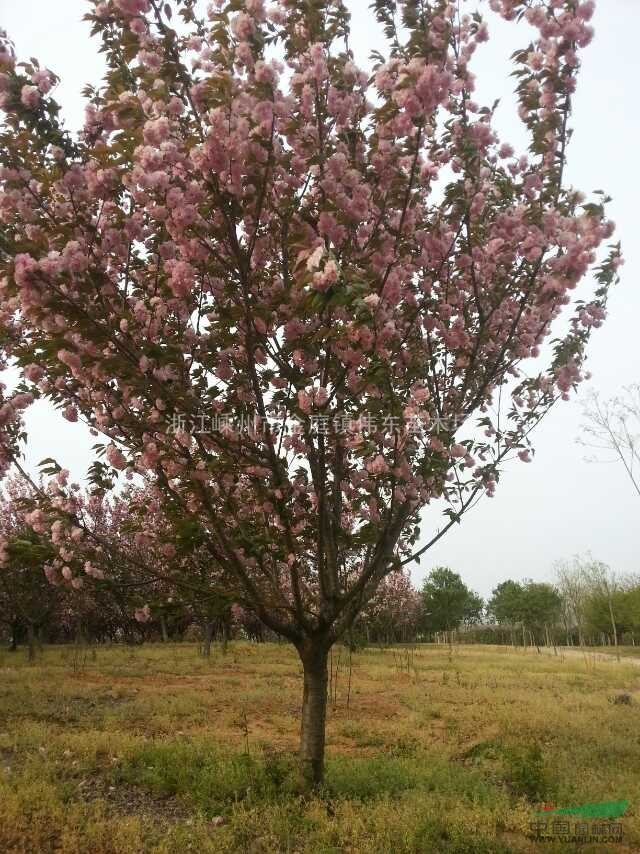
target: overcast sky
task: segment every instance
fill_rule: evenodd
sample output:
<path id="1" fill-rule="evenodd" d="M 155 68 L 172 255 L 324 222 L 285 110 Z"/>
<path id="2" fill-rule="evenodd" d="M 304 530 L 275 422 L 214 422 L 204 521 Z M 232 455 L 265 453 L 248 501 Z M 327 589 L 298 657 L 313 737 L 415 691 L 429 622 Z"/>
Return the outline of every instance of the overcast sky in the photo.
<path id="1" fill-rule="evenodd" d="M 636 228 L 640 169 L 636 161 L 640 135 L 637 89 L 640 67 L 637 34 L 640 30 L 640 2 L 636 0 L 599 0 L 595 19 L 596 39 L 586 52 L 572 122 L 575 132 L 569 151 L 567 180 L 584 191 L 603 189 L 615 198 L 609 210 L 624 245 L 626 264 L 622 269 L 622 281 L 611 298 L 609 319 L 593 340 L 589 365 L 593 378 L 570 403 L 559 403 L 535 434 L 536 459 L 532 464 L 512 463 L 493 499 L 485 499 L 412 570 L 417 582 L 436 564 L 449 564 L 483 595 L 507 577 L 553 578 L 553 562 L 589 551 L 621 573 L 640 573 L 640 503 L 622 469 L 614 463 L 586 463 L 585 452 L 575 441 L 580 432 L 581 404 L 590 388 L 612 397 L 628 383 L 640 381 L 639 337 L 640 299 Z M 55 96 L 61 102 L 68 125 L 76 128 L 82 123 L 83 107 L 80 91 L 86 82 L 99 82 L 103 63 L 81 17 L 88 6 L 83 0 L 0 0 L 0 23 L 14 39 L 20 58 L 35 57 L 63 78 Z M 492 40 L 475 63 L 481 102 L 490 104 L 501 96 L 497 125 L 503 139 L 518 143 L 524 138 L 513 107 L 507 57 L 526 40 L 526 30 L 492 21 Z M 28 415 L 29 442 L 27 456 L 31 469 L 44 457 L 54 456 L 80 480 L 91 458 L 92 439 L 81 425 L 65 423 L 43 403 L 37 403 Z M 354 21 L 352 44 L 358 61 L 364 67 L 370 50 L 381 42 L 367 0 L 350 0 Z M 424 535 L 430 537 L 441 522 L 434 512 L 425 516 Z"/>

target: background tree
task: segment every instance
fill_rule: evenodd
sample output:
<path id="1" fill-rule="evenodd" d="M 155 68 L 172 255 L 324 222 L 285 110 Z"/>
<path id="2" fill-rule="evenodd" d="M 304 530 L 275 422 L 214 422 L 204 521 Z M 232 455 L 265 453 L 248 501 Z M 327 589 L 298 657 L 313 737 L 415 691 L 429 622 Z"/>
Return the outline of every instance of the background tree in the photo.
<path id="1" fill-rule="evenodd" d="M 225 641 L 229 634 L 234 594 L 222 571 L 202 547 L 202 533 L 191 522 L 165 514 L 161 505 L 147 490 L 130 487 L 111 499 L 100 492 L 85 494 L 77 484 L 68 484 L 68 473 L 52 463 L 46 465 L 52 476 L 45 489 L 28 477 L 12 482 L 0 500 L 0 547 L 5 554 L 4 565 L 9 567 L 20 545 L 26 567 L 38 557 L 36 580 L 51 600 L 59 601 L 62 611 L 56 611 L 61 627 L 70 637 L 137 641 L 155 629 L 162 636 L 167 626 L 162 621 L 170 614 L 183 623 L 200 623 L 205 641 L 203 650 L 207 655 L 216 629 Z M 73 518 L 69 542 L 59 536 L 61 525 Z M 16 598 L 24 598 L 24 590 L 15 588 Z M 47 581 L 56 588 L 56 597 L 48 588 Z M 31 555 L 37 543 L 40 551 Z"/>
<path id="2" fill-rule="evenodd" d="M 363 610 L 355 624 L 354 630 L 364 635 L 367 642 L 376 641 L 387 643 L 407 642 L 414 639 L 423 620 L 422 611 L 423 603 L 420 595 L 413 586 L 409 571 L 400 569 L 385 577 L 372 599 Z"/>
<path id="3" fill-rule="evenodd" d="M 528 581 L 522 585 L 522 603 L 521 618 L 523 625 L 529 630 L 530 638 L 538 644 L 548 638 L 549 628 L 554 629 L 560 618 L 562 610 L 562 600 L 558 591 L 552 584 Z"/>
<path id="4" fill-rule="evenodd" d="M 590 560 L 583 565 L 583 570 L 587 578 L 590 589 L 590 598 L 593 603 L 593 598 L 604 600 L 607 608 L 614 645 L 617 651 L 618 643 L 618 627 L 614 604 L 614 595 L 620 591 L 620 584 L 616 576 L 606 564 L 600 561 Z"/>
<path id="5" fill-rule="evenodd" d="M 580 644 L 600 644 L 605 637 L 616 646 L 619 639 L 626 633 L 634 644 L 640 618 L 640 611 L 637 607 L 640 584 L 637 577 L 621 578 L 604 563 L 587 555 L 574 557 L 571 563 L 564 562 L 557 565 L 559 589 L 563 599 L 563 607 L 568 619 L 568 627 L 575 626 Z"/>
<path id="6" fill-rule="evenodd" d="M 446 567 L 437 567 L 431 571 L 424 583 L 422 590 L 422 602 L 424 626 L 429 631 L 450 631 L 456 628 L 464 621 L 475 622 L 482 609 L 482 600 L 466 586 L 459 575 Z"/>
<path id="7" fill-rule="evenodd" d="M 596 393 L 592 393 L 583 409 L 584 420 L 582 445 L 601 451 L 610 452 L 618 462 L 622 464 L 637 494 L 640 495 L 640 383 L 626 388 L 623 394 L 609 400 L 604 400 Z"/>
<path id="8" fill-rule="evenodd" d="M 465 607 L 463 617 L 463 623 L 467 626 L 475 625 L 482 622 L 484 615 L 485 603 L 482 597 L 470 590 Z"/>
<path id="9" fill-rule="evenodd" d="M 474 101 L 473 53 L 487 38 L 486 21 L 445 0 L 374 0 L 373 11 L 388 42 L 370 74 L 356 68 L 349 46 L 349 16 L 342 2 L 235 0 L 212 5 L 201 20 L 191 0 L 103 0 L 91 4 L 87 17 L 108 61 L 104 84 L 87 90 L 87 123 L 76 139 L 63 132 L 51 92 L 57 78 L 33 61 L 18 66 L 9 40 L 2 39 L 0 89 L 6 128 L 0 136 L 0 290 L 3 351 L 21 370 L 18 394 L 48 398 L 70 420 L 82 419 L 105 439 L 92 470 L 95 482 L 109 483 L 119 471 L 146 481 L 167 514 L 179 515 L 201 530 L 212 560 L 237 582 L 244 603 L 273 631 L 296 645 L 304 672 L 300 758 L 304 780 L 318 784 L 323 772 L 328 650 L 349 628 L 386 576 L 426 552 L 482 494 L 493 494 L 505 458 L 530 459 L 529 433 L 551 406 L 581 381 L 587 340 L 605 316 L 607 294 L 621 259 L 614 245 L 573 308 L 570 295 L 614 232 L 600 199 L 590 203 L 563 183 L 572 97 L 582 49 L 591 39 L 592 2 L 504 0 L 489 5 L 513 25 L 519 113 L 528 136 L 529 152 L 520 156 L 495 133 L 492 109 Z M 53 538 L 61 550 L 80 524 L 69 496 L 60 494 Z M 446 524 L 419 546 L 421 511 L 439 497 L 448 505 Z M 543 352 L 550 358 L 529 377 L 524 364 Z M 564 310 L 564 335 L 542 350 Z M 523 15 L 529 23 L 519 48 L 515 22 Z M 15 459 L 15 441 L 3 441 L 3 457 Z"/>
<path id="10" fill-rule="evenodd" d="M 498 623 L 514 627 L 519 626 L 522 631 L 523 643 L 526 643 L 526 632 L 528 632 L 531 640 L 539 643 L 544 631 L 545 640 L 548 629 L 555 627 L 562 613 L 562 599 L 557 589 L 552 584 L 530 581 L 521 582 L 508 580 L 498 585 L 494 590 L 487 606 L 488 613 L 492 615 Z"/>
<path id="11" fill-rule="evenodd" d="M 563 562 L 556 564 L 557 585 L 562 601 L 562 618 L 565 628 L 567 643 L 571 642 L 572 635 L 576 634 L 578 645 L 583 646 L 585 642 L 585 610 L 588 591 L 587 579 L 580 559 L 576 557 L 572 562 Z"/>
<path id="12" fill-rule="evenodd" d="M 524 608 L 523 603 L 523 589 L 521 583 L 513 580 L 508 580 L 500 583 L 492 592 L 492 595 L 488 602 L 487 607 L 488 613 L 494 617 L 496 622 L 515 625 L 522 621 Z"/>
<path id="13" fill-rule="evenodd" d="M 37 636 L 54 612 L 60 613 L 60 598 L 51 591 L 43 570 L 47 562 L 53 556 L 54 551 L 48 539 L 40 536 L 30 528 L 25 519 L 25 508 L 24 503 L 26 491 L 21 481 L 9 480 L 0 496 L 0 620 L 9 628 L 12 649 L 16 648 L 20 635 L 26 636 L 30 662 L 35 658 Z"/>
<path id="14" fill-rule="evenodd" d="M 60 601 L 52 593 L 42 570 L 43 565 L 51 551 L 49 544 L 33 537 L 32 532 L 24 530 L 14 539 L 9 539 L 6 544 L 8 556 L 4 566 L 0 571 L 0 617 L 10 629 L 12 649 L 16 646 L 21 631 L 25 633 L 28 645 L 29 660 L 34 661 L 36 653 L 36 643 L 40 638 L 40 631 L 45 628 L 53 613 L 60 612 Z"/>
<path id="15" fill-rule="evenodd" d="M 610 596 L 603 588 L 596 588 L 592 590 L 586 601 L 585 608 L 585 616 L 587 629 L 592 639 L 597 643 L 601 643 L 603 636 L 615 646 L 617 641 L 626 634 L 632 637 L 637 633 L 640 622 L 640 588 L 636 585 L 625 588 L 621 587 L 610 592 Z M 615 625 L 615 634 L 613 630 Z"/>

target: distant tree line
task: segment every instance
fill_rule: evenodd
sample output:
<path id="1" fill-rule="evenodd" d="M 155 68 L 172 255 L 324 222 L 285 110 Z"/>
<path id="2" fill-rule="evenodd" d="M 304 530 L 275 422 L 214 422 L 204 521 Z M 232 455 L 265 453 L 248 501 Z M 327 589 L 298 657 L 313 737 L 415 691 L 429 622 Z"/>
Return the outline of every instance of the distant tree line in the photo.
<path id="1" fill-rule="evenodd" d="M 616 578 L 603 563 L 578 560 L 558 567 L 557 583 L 507 580 L 497 585 L 486 602 L 466 585 L 460 576 L 448 567 L 435 567 L 417 590 L 406 571 L 392 574 L 358 619 L 348 639 L 357 645 L 428 642 L 449 643 L 480 643 L 531 646 L 584 646 L 636 644 L 640 641 L 640 582 Z M 204 655 L 209 655 L 212 642 L 243 638 L 258 642 L 276 639 L 253 613 L 227 596 L 212 595 L 208 607 L 197 608 L 177 591 L 144 591 L 144 599 L 153 603 L 144 619 L 140 619 L 140 591 L 133 585 L 127 595 L 120 586 L 107 582 L 78 590 L 50 584 L 41 568 L 45 547 L 36 540 L 23 539 L 19 545 L 20 560 L 8 562 L 0 574 L 0 636 L 11 650 L 24 643 L 33 657 L 42 643 L 93 642 L 126 642 L 199 640 Z"/>
<path id="2" fill-rule="evenodd" d="M 55 563 L 51 541 L 40 533 L 39 510 L 34 510 L 27 491 L 13 480 L 0 498 L 0 636 L 11 650 L 24 643 L 34 658 L 38 645 L 47 642 L 123 642 L 199 640 L 202 653 L 209 656 L 214 639 L 224 646 L 231 637 L 260 641 L 275 639 L 205 552 L 197 529 L 162 512 L 143 490 L 132 489 L 111 503 L 79 495 L 85 527 L 99 531 L 104 547 L 82 563 L 82 534 L 78 532 L 78 551 L 67 558 L 83 570 L 83 576 Z M 487 601 L 467 586 L 459 574 L 444 565 L 432 569 L 418 589 L 405 568 L 390 573 L 362 609 L 346 638 L 350 644 L 383 644 L 429 642 L 462 642 L 534 646 L 635 644 L 640 637 L 640 580 L 618 578 L 606 565 L 591 558 L 556 565 L 556 583 L 509 579 L 497 585 Z M 166 532 L 160 544 L 133 531 L 140 527 L 131 518 L 143 513 L 149 527 Z M 150 568 L 141 580 L 140 565 Z"/>

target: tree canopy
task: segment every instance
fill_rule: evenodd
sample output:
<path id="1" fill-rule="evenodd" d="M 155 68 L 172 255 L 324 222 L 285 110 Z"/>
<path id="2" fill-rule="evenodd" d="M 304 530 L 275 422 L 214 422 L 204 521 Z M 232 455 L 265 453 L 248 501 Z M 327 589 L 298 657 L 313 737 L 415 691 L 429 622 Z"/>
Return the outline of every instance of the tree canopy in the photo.
<path id="1" fill-rule="evenodd" d="M 480 621 L 483 608 L 483 602 L 481 598 L 470 590 L 463 581 L 459 574 L 446 567 L 437 567 L 431 571 L 424 583 L 422 590 L 422 599 L 424 614 L 423 618 L 425 627 L 430 631 L 448 631 L 458 627 L 463 622 L 469 624 Z"/>

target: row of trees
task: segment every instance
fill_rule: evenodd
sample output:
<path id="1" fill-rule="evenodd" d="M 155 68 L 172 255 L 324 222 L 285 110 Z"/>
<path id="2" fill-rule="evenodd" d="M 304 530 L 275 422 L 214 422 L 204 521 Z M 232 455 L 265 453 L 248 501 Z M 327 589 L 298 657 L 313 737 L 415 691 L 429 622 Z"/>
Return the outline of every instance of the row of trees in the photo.
<path id="1" fill-rule="evenodd" d="M 640 637 L 640 579 L 636 577 L 619 578 L 606 564 L 591 558 L 576 557 L 572 562 L 557 563 L 555 583 L 509 580 L 498 584 L 486 602 L 466 587 L 460 576 L 445 567 L 434 570 L 424 583 L 421 596 L 422 616 L 418 623 L 422 632 L 427 634 L 456 632 L 457 639 L 475 642 L 545 645 L 557 644 L 593 646 L 603 644 L 635 643 Z"/>
<path id="2" fill-rule="evenodd" d="M 395 642 L 413 640 L 452 639 L 493 643 L 590 645 L 628 643 L 633 645 L 640 636 L 640 580 L 636 578 L 618 578 L 605 563 L 588 558 L 576 558 L 572 561 L 557 564 L 555 583 L 510 579 L 498 584 L 486 601 L 466 585 L 460 575 L 446 567 L 437 567 L 428 575 L 420 589 L 414 588 L 407 576 L 392 577 L 374 605 L 363 613 L 357 625 L 369 641 Z"/>
<path id="3" fill-rule="evenodd" d="M 21 639 L 28 642 L 30 656 L 34 656 L 36 641 L 141 641 L 147 638 L 166 640 L 197 636 L 202 640 L 202 652 L 208 656 L 213 638 L 245 637 L 257 640 L 276 637 L 242 601 L 232 578 L 214 571 L 201 545 L 199 532 L 180 520 L 166 515 L 150 493 L 132 487 L 113 501 L 83 493 L 73 484 L 74 501 L 87 529 L 100 536 L 99 550 L 77 529 L 73 554 L 66 554 L 67 564 L 62 566 L 51 541 L 42 534 L 43 518 L 33 491 L 20 480 L 9 480 L 0 502 L 0 536 L 4 552 L 4 566 L 0 576 L 0 624 L 13 649 Z M 637 580 L 616 578 L 604 563 L 576 558 L 572 563 L 558 564 L 556 584 L 508 579 L 497 586 L 486 603 L 449 567 L 435 567 L 417 590 L 407 570 L 399 570 L 387 576 L 372 599 L 363 607 L 348 636 L 352 643 L 389 643 L 456 638 L 474 642 L 573 645 L 632 642 L 640 632 L 640 585 Z M 146 516 L 149 531 L 141 535 L 138 523 L 140 513 Z M 57 479 L 66 479 L 66 472 L 57 472 Z"/>
<path id="4" fill-rule="evenodd" d="M 112 500 L 81 491 L 76 484 L 70 485 L 73 507 L 83 525 L 74 530 L 70 548 L 56 549 L 56 531 L 45 534 L 46 518 L 39 506 L 45 495 L 53 502 L 57 500 L 51 485 L 46 490 L 29 479 L 9 479 L 0 500 L 0 540 L 4 565 L 0 574 L 0 619 L 14 644 L 22 637 L 29 640 L 30 655 L 34 652 L 34 639 L 67 640 L 140 640 L 156 631 L 162 639 L 183 634 L 188 627 L 196 624 L 201 630 L 205 655 L 216 632 L 226 639 L 233 623 L 245 620 L 241 609 L 232 610 L 238 597 L 229 578 L 210 562 L 196 531 L 180 519 L 169 517 L 147 491 L 131 487 Z M 247 635 L 255 636 L 254 618 L 247 617 Z M 54 480 L 66 482 L 67 472 L 58 470 Z M 147 532 L 140 531 L 140 517 L 145 516 Z"/>

